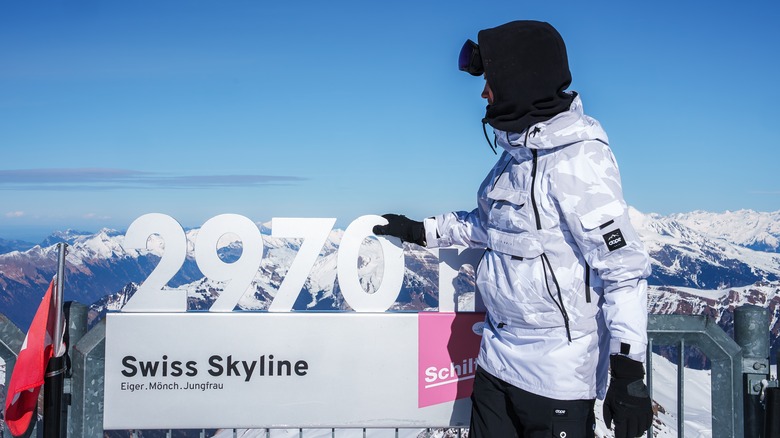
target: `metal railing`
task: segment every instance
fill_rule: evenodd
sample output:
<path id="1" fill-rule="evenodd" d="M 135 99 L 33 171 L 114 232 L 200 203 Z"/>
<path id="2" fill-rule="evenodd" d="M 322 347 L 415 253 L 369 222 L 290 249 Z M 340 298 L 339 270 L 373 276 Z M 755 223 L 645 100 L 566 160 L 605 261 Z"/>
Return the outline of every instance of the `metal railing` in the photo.
<path id="1" fill-rule="evenodd" d="M 711 381 L 712 421 L 713 438 L 744 438 L 745 430 L 755 426 L 755 412 L 746 416 L 744 406 L 749 406 L 754 393 L 756 378 L 764 378 L 768 372 L 768 315 L 766 309 L 748 305 L 735 311 L 735 337 L 741 344 L 732 339 L 708 316 L 648 315 L 648 353 L 657 345 L 676 345 L 680 351 L 677 380 L 677 422 L 678 436 L 684 436 L 685 415 L 684 408 L 684 352 L 686 347 L 697 346 L 712 363 Z M 103 437 L 102 421 L 105 344 L 105 322 L 101 321 L 87 332 L 87 307 L 74 302 L 69 308 L 70 353 L 73 374 L 66 381 L 66 393 L 70 394 L 70 407 L 67 414 L 68 437 Z M 6 364 L 6 387 L 25 334 L 3 315 L 0 315 L 0 353 Z M 370 429 L 353 429 L 348 432 L 332 429 L 331 436 L 373 436 Z M 652 394 L 653 381 L 652 354 L 648 354 L 647 377 L 648 386 Z M 467 429 L 448 429 L 449 436 L 467 436 Z M 386 436 L 404 436 L 406 429 L 391 429 Z M 417 429 L 429 437 L 434 432 L 428 429 Z M 273 430 L 266 429 L 266 437 L 273 437 Z M 298 429 L 300 438 L 305 436 L 305 429 Z M 765 356 L 763 336 L 767 338 Z M 200 436 L 205 437 L 205 431 L 201 431 Z M 746 391 L 746 385 L 753 385 Z M 4 430 L 6 437 L 11 434 Z M 238 436 L 234 429 L 233 436 Z"/>
<path id="2" fill-rule="evenodd" d="M 743 438 L 742 425 L 743 412 L 742 397 L 742 362 L 741 349 L 712 319 L 702 316 L 662 315 L 650 315 L 648 322 L 648 353 L 657 345 L 674 345 L 678 347 L 677 386 L 677 426 L 678 436 L 684 436 L 685 413 L 684 408 L 685 393 L 684 388 L 684 363 L 686 346 L 697 346 L 712 362 L 711 383 L 712 423 L 713 438 Z M 647 354 L 647 382 L 651 395 L 653 389 L 652 354 Z"/>

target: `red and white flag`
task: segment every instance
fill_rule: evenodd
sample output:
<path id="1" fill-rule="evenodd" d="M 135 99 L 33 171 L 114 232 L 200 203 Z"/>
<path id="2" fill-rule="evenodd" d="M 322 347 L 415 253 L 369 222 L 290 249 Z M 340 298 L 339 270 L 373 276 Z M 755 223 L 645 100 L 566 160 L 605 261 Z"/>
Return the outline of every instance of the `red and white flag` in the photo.
<path id="1" fill-rule="evenodd" d="M 55 282 L 53 279 L 34 317 L 17 358 L 8 387 L 5 403 L 5 422 L 13 436 L 22 436 L 27 430 L 31 421 L 37 414 L 36 409 L 39 393 L 44 381 L 47 365 L 50 358 L 55 355 L 53 337 L 57 311 L 61 313 L 61 309 L 56 309 L 52 307 Z M 61 347 L 58 356 L 64 354 L 64 345 L 60 342 Z"/>

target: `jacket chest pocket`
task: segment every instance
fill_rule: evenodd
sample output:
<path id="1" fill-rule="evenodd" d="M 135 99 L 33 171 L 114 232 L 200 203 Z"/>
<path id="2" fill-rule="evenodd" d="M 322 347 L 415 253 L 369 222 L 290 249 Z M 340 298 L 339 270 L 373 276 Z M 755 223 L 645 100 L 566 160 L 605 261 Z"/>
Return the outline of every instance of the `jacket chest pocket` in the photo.
<path id="1" fill-rule="evenodd" d="M 522 258 L 533 258 L 539 256 L 543 250 L 535 225 L 533 209 L 531 204 L 532 200 L 529 191 L 510 184 L 500 177 L 497 183 L 485 194 L 489 201 L 488 220 L 486 229 L 488 238 L 488 247 L 499 252 Z"/>
<path id="2" fill-rule="evenodd" d="M 485 196 L 489 207 L 487 214 L 489 228 L 495 229 L 503 232 L 516 233 L 532 232 L 536 230 L 534 215 L 533 198 L 530 191 L 530 184 L 525 184 L 521 181 L 516 182 L 516 178 L 510 172 L 500 176 L 494 185 L 486 190 Z"/>

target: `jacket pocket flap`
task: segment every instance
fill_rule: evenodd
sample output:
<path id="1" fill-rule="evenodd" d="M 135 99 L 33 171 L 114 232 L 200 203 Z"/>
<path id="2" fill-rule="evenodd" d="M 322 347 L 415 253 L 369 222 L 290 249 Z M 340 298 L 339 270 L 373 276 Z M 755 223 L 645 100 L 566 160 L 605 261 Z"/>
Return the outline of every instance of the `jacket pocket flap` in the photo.
<path id="1" fill-rule="evenodd" d="M 496 183 L 494 187 L 487 192 L 486 196 L 490 199 L 497 201 L 506 201 L 519 206 L 525 204 L 529 196 L 527 191 L 516 188 L 510 183 L 503 178 L 500 178 Z"/>
<path id="2" fill-rule="evenodd" d="M 544 252 L 543 247 L 538 237 L 531 232 L 515 233 L 504 232 L 493 228 L 487 228 L 488 247 L 493 250 L 506 254 L 518 257 L 527 258 L 532 258 L 540 256 Z"/>
<path id="3" fill-rule="evenodd" d="M 618 200 L 615 200 L 605 205 L 597 208 L 579 217 L 580 222 L 585 230 L 590 230 L 595 229 L 623 215 L 624 207 L 622 203 Z"/>

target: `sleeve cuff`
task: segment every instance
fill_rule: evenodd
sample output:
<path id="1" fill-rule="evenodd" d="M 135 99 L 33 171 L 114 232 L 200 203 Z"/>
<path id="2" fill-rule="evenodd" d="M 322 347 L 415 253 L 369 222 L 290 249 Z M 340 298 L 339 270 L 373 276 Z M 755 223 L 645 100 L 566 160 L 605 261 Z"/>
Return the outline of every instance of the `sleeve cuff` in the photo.
<path id="1" fill-rule="evenodd" d="M 623 355 L 633 360 L 644 363 L 646 359 L 646 351 L 647 347 L 646 344 L 613 338 L 610 341 L 610 355 L 618 354 Z"/>

